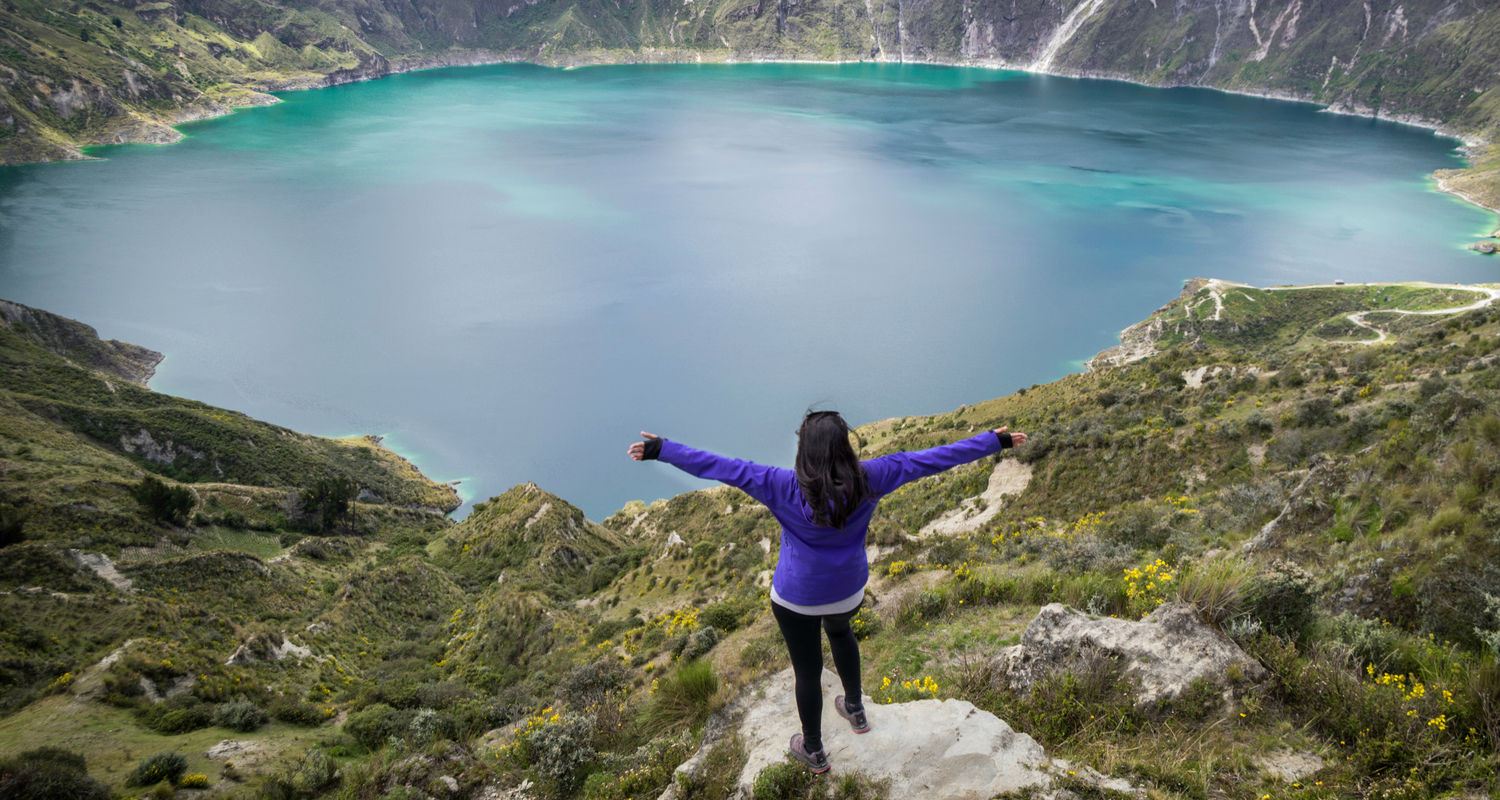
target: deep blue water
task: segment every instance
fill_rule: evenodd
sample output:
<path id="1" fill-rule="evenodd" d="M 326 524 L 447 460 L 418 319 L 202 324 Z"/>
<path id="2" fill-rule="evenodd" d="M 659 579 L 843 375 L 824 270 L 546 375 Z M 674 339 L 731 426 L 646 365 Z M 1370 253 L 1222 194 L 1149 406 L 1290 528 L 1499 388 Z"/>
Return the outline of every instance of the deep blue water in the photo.
<path id="1" fill-rule="evenodd" d="M 116 337 L 168 353 L 152 387 L 316 434 L 380 433 L 437 479 L 464 479 L 464 494 L 479 500 L 531 479 L 601 519 L 630 499 L 668 496 L 698 484 L 667 467 L 629 463 L 622 452 L 641 428 L 743 457 L 788 465 L 801 412 L 812 403 L 841 408 L 853 422 L 948 410 L 1063 376 L 1175 294 L 1196 275 L 1267 285 L 1335 280 L 1495 281 L 1495 264 L 1461 248 L 1493 226 L 1493 216 L 1432 190 L 1427 174 L 1460 163 L 1449 141 L 1411 127 L 1316 112 L 1315 107 L 1221 94 L 970 69 L 885 65 L 627 66 L 564 70 L 515 65 L 420 72 L 357 85 L 283 95 L 284 103 L 186 127 L 178 145 L 99 148 L 103 161 L 0 169 L 0 296 L 83 320 Z"/>

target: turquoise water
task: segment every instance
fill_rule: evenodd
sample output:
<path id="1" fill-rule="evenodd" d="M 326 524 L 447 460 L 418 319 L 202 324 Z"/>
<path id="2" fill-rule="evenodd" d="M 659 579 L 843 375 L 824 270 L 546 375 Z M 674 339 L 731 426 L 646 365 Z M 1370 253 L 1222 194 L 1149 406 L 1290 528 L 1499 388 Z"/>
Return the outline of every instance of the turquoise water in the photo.
<path id="1" fill-rule="evenodd" d="M 381 433 L 438 479 L 463 479 L 466 496 L 481 499 L 530 479 L 602 518 L 629 499 L 665 496 L 698 485 L 670 469 L 630 463 L 622 452 L 641 428 L 753 459 L 789 464 L 800 413 L 812 403 L 841 408 L 854 421 L 947 410 L 1062 376 L 1178 292 L 1184 279 L 1206 275 L 1262 285 L 1348 280 L 1495 281 L 1495 264 L 1463 250 L 1494 218 L 1430 188 L 1429 172 L 1460 164 L 1450 142 L 1420 130 L 1255 98 L 968 69 L 862 65 L 617 66 L 562 71 L 514 65 L 433 71 L 284 96 L 284 103 L 190 126 L 179 145 L 100 148 L 103 161 L 0 169 L 0 296 L 90 322 L 103 333 L 168 353 L 153 386 L 315 434 Z"/>

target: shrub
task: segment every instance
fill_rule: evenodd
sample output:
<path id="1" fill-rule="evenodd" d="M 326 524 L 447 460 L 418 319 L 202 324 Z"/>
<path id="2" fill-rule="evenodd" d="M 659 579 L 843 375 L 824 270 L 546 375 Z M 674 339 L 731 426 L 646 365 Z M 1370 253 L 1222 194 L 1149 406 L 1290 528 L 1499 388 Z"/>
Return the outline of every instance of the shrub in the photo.
<path id="1" fill-rule="evenodd" d="M 699 616 L 700 624 L 710 626 L 726 633 L 732 632 L 740 627 L 748 610 L 743 602 L 731 601 L 727 601 L 706 606 Z"/>
<path id="2" fill-rule="evenodd" d="M 343 726 L 344 731 L 367 749 L 373 751 L 384 745 L 390 738 L 403 732 L 414 715 L 410 712 L 399 711 L 383 703 L 376 703 L 349 715 Z"/>
<path id="3" fill-rule="evenodd" d="M 183 775 L 187 767 L 186 757 L 173 752 L 152 755 L 140 761 L 126 779 L 126 785 L 139 787 L 150 786 L 165 781 L 175 784 Z"/>
<path id="4" fill-rule="evenodd" d="M 1300 427 L 1317 427 L 1335 424 L 1338 420 L 1333 404 L 1329 399 L 1322 397 L 1316 397 L 1298 403 L 1294 413 L 1296 424 Z"/>
<path id="5" fill-rule="evenodd" d="M 53 747 L 44 747 L 0 760 L 0 797 L 13 798 L 20 800 L 108 800 L 112 795 L 104 785 L 88 776 L 85 757 L 64 749 Z"/>
<path id="6" fill-rule="evenodd" d="M 169 486 L 155 476 L 148 475 L 130 491 L 134 497 L 153 520 L 180 525 L 185 523 L 196 502 L 196 496 L 191 489 L 183 486 Z"/>
<path id="7" fill-rule="evenodd" d="M 609 696 L 621 690 L 629 676 L 627 670 L 614 657 L 608 657 L 576 667 L 564 679 L 561 686 L 561 696 L 572 707 L 580 709 L 604 702 Z"/>
<path id="8" fill-rule="evenodd" d="M 30 514 L 10 504 L 0 504 L 0 548 L 24 540 L 23 528 Z"/>
<path id="9" fill-rule="evenodd" d="M 1091 735 L 1110 732 L 1129 733 L 1138 730 L 1144 721 L 1143 716 L 1135 707 L 1134 686 L 1122 676 L 1122 667 L 1112 658 L 1096 654 L 1081 663 L 1075 670 L 1051 676 L 1036 682 L 1023 699 L 1007 693 L 996 697 L 999 703 L 1009 706 L 995 713 L 1006 720 L 1016 719 L 1016 726 L 1047 746 L 1055 746 L 1086 732 Z"/>
<path id="10" fill-rule="evenodd" d="M 860 609 L 850 620 L 851 628 L 857 639 L 864 640 L 876 634 L 881 630 L 882 622 L 879 616 L 868 607 Z"/>
<path id="11" fill-rule="evenodd" d="M 137 716 L 143 725 L 158 733 L 169 734 L 185 733 L 207 727 L 212 724 L 213 709 L 198 698 L 189 694 L 181 694 L 158 703 L 152 703 L 138 709 Z"/>
<path id="12" fill-rule="evenodd" d="M 1305 641 L 1314 621 L 1315 583 L 1311 575 L 1296 565 L 1286 561 L 1278 561 L 1252 581 L 1246 597 L 1246 611 L 1268 632 L 1297 641 Z"/>
<path id="13" fill-rule="evenodd" d="M 209 780 L 206 774 L 198 773 L 184 775 L 178 786 L 181 788 L 206 788 L 210 785 Z"/>
<path id="14" fill-rule="evenodd" d="M 916 596 L 915 605 L 915 612 L 919 618 L 928 619 L 936 617 L 948 609 L 948 598 L 946 593 L 936 590 L 923 590 Z"/>
<path id="15" fill-rule="evenodd" d="M 589 717 L 579 714 L 569 714 L 536 729 L 528 735 L 526 743 L 531 766 L 537 775 L 552 785 L 558 795 L 570 795 L 579 783 L 582 767 L 595 758 L 596 753 L 592 745 L 593 725 Z"/>
<path id="16" fill-rule="evenodd" d="M 333 530 L 347 515 L 358 490 L 354 483 L 343 477 L 324 477 L 317 480 L 314 484 L 295 496 L 295 502 L 289 507 L 294 524 L 311 531 L 326 532 Z"/>
<path id="17" fill-rule="evenodd" d="M 784 762 L 767 766 L 756 775 L 753 785 L 752 797 L 756 800 L 791 800 L 795 798 L 805 797 L 816 778 L 805 766 Z"/>
<path id="18" fill-rule="evenodd" d="M 269 718 L 267 713 L 250 701 L 244 699 L 220 704 L 214 709 L 211 721 L 214 725 L 240 732 L 248 732 L 256 730 L 265 724 Z"/>
<path id="19" fill-rule="evenodd" d="M 682 652 L 682 658 L 689 660 L 697 659 L 706 654 L 721 640 L 722 636 L 718 629 L 711 626 L 703 626 L 693 632 Z"/>
<path id="20" fill-rule="evenodd" d="M 316 797 L 339 782 L 339 775 L 333 762 L 320 748 L 312 747 L 303 752 L 298 759 L 280 772 L 269 777 L 262 788 L 262 796 L 268 800 L 289 800 Z"/>
<path id="21" fill-rule="evenodd" d="M 407 726 L 407 739 L 412 743 L 423 746 L 437 740 L 452 738 L 453 732 L 453 720 L 448 716 L 431 708 L 424 708 L 415 712 Z"/>
<path id="22" fill-rule="evenodd" d="M 277 720 L 291 724 L 307 726 L 318 726 L 329 720 L 331 715 L 314 705 L 302 701 L 294 697 L 282 696 L 272 701 L 269 708 L 270 715 Z"/>

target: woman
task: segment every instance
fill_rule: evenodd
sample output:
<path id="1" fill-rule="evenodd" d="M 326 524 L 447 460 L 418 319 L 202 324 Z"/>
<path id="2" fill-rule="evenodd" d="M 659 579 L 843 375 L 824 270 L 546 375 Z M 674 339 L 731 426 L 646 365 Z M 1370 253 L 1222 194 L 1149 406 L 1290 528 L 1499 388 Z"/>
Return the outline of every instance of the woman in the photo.
<path id="1" fill-rule="evenodd" d="M 643 441 L 632 444 L 627 452 L 634 461 L 659 459 L 694 475 L 737 487 L 769 508 L 782 527 L 781 548 L 771 587 L 772 610 L 788 649 L 795 676 L 795 695 L 803 733 L 791 737 L 790 752 L 818 774 L 830 769 L 821 739 L 821 627 L 825 631 L 845 693 L 835 698 L 835 710 L 860 734 L 870 729 L 863 706 L 858 646 L 849 623 L 862 601 L 869 573 L 864 540 L 879 499 L 904 484 L 1024 443 L 1028 436 L 1002 427 L 959 442 L 919 451 L 897 453 L 861 462 L 850 443 L 850 430 L 838 412 L 811 411 L 801 424 L 794 471 L 713 454 L 642 432 Z"/>

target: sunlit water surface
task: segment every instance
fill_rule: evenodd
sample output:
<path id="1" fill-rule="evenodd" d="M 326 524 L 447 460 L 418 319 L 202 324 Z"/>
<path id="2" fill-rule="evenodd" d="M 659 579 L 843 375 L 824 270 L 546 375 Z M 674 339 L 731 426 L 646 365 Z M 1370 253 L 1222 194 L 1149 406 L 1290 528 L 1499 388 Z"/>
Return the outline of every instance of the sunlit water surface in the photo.
<path id="1" fill-rule="evenodd" d="M 285 103 L 187 127 L 181 144 L 98 149 L 105 161 L 0 169 L 0 296 L 83 320 L 104 334 L 167 352 L 152 388 L 236 409 L 298 430 L 329 435 L 376 432 L 438 479 L 460 479 L 471 501 L 531 479 L 602 519 L 629 499 L 666 496 L 699 485 L 671 469 L 628 462 L 623 450 L 641 428 L 744 457 L 789 465 L 801 412 L 813 403 L 840 408 L 855 422 L 944 411 L 1065 375 L 1199 275 L 1264 285 L 1349 280 L 1495 281 L 1495 265 L 1461 249 L 1494 218 L 1432 189 L 1428 173 L 1461 164 L 1448 141 L 1414 128 L 1316 112 L 1313 107 L 1192 90 L 1165 90 L 992 71 L 904 65 L 610 66 L 562 71 L 520 65 L 441 70 L 283 96 Z"/>

